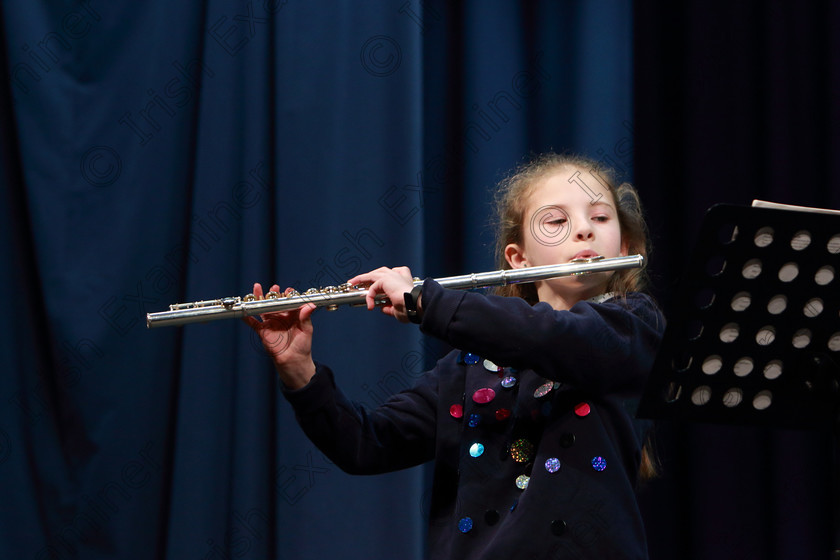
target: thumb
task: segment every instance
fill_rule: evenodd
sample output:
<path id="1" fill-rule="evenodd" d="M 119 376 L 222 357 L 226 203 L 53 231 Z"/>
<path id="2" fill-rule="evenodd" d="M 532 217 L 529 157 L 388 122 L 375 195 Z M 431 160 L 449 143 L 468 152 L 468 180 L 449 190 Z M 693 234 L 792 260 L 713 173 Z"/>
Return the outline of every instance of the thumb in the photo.
<path id="1" fill-rule="evenodd" d="M 314 312 L 318 307 L 312 303 L 308 303 L 299 309 L 299 318 L 301 322 L 307 323 L 311 323 L 311 317 Z"/>

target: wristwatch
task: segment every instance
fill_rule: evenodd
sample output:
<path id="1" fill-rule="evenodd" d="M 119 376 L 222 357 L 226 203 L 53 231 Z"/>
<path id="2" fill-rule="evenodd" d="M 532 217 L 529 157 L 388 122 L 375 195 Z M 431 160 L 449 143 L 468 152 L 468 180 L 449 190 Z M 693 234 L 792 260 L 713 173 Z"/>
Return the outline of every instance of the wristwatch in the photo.
<path id="1" fill-rule="evenodd" d="M 415 286 L 411 291 L 404 294 L 404 301 L 407 315 L 410 322 L 417 324 L 421 324 L 421 319 L 418 313 L 417 304 L 422 291 L 422 284 L 420 284 Z"/>

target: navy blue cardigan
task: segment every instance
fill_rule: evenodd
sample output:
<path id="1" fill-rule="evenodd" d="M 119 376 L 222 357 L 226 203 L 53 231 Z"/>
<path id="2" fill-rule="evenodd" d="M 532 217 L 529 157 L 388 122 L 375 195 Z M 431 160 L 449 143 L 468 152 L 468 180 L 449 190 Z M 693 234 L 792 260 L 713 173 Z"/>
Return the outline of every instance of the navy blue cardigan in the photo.
<path id="1" fill-rule="evenodd" d="M 460 559 L 647 559 L 644 530 L 635 495 L 643 432 L 633 415 L 664 330 L 664 320 L 649 296 L 634 293 L 600 303 L 580 302 L 567 311 L 556 311 L 544 302 L 531 307 L 525 300 L 444 289 L 431 279 L 424 281 L 422 331 L 463 350 L 448 354 L 412 388 L 397 394 L 373 411 L 349 401 L 336 386 L 332 370 L 319 362 L 316 375 L 304 389 L 283 391 L 307 436 L 336 464 L 348 473 L 371 474 L 397 470 L 435 460 L 429 534 L 430 557 Z"/>

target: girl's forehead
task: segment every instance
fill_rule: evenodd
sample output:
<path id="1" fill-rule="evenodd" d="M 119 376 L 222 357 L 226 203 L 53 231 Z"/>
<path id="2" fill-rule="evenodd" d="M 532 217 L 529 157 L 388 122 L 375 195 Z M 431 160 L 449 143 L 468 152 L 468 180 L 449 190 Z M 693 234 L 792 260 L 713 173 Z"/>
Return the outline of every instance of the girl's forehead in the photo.
<path id="1" fill-rule="evenodd" d="M 591 202 L 602 201 L 613 206 L 613 199 L 612 194 L 597 175 L 597 171 L 570 165 L 564 165 L 548 172 L 533 184 L 528 198 L 530 203 L 534 203 L 538 199 L 555 198 L 569 203 L 580 202 Z"/>

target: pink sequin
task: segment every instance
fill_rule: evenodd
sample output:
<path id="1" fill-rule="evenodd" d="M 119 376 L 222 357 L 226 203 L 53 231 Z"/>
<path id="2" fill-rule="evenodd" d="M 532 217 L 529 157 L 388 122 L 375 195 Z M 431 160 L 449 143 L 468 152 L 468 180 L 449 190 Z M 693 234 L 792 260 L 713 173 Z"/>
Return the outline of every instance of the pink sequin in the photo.
<path id="1" fill-rule="evenodd" d="M 491 388 L 483 388 L 478 390 L 473 394 L 472 398 L 476 403 L 481 404 L 485 404 L 491 402 L 495 397 L 495 391 Z"/>

